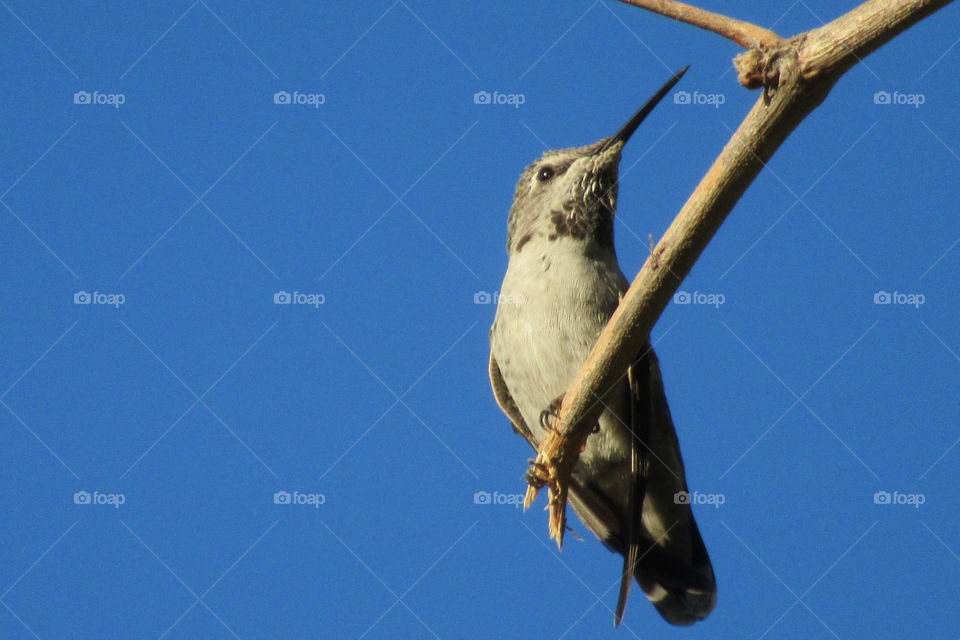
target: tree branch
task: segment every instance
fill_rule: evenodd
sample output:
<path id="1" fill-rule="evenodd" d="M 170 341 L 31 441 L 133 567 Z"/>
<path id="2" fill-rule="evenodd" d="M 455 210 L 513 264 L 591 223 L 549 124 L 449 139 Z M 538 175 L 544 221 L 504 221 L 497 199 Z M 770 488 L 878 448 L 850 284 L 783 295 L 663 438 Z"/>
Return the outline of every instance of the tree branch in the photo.
<path id="1" fill-rule="evenodd" d="M 621 0 L 621 1 L 682 22 L 716 33 L 748 49 L 761 48 L 773 48 L 784 41 L 778 34 L 759 26 L 673 0 Z"/>
<path id="2" fill-rule="evenodd" d="M 649 333 L 673 295 L 736 203 L 786 138 L 823 101 L 839 78 L 862 58 L 920 20 L 946 5 L 952 0 L 870 0 L 824 26 L 785 40 L 762 35 L 767 30 L 668 0 L 622 0 L 750 44 L 751 49 L 734 59 L 743 85 L 764 88 L 764 92 L 700 182 L 637 275 L 566 394 L 558 418 L 556 431 L 542 442 L 531 472 L 549 487 L 550 535 L 562 546 L 567 488 L 572 470 L 603 407 L 599 399 L 622 377 L 648 340 Z M 531 504 L 539 489 L 532 484 L 527 491 L 525 506 Z"/>

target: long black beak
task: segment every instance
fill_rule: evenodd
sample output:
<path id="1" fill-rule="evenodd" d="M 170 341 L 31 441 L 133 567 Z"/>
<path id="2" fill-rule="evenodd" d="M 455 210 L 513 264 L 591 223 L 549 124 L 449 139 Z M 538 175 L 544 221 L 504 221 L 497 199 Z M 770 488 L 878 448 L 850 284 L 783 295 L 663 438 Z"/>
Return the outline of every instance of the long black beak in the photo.
<path id="1" fill-rule="evenodd" d="M 686 65 L 672 76 L 627 122 L 618 132 L 609 138 L 601 148 L 600 152 L 605 151 L 614 144 L 621 141 L 625 144 L 648 115 L 684 75 L 691 65 Z"/>

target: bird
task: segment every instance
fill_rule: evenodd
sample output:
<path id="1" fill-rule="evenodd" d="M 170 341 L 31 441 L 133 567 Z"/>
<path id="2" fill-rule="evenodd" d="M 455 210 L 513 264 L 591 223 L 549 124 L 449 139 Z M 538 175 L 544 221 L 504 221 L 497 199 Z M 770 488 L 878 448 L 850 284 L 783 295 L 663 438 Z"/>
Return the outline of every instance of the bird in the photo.
<path id="1" fill-rule="evenodd" d="M 507 243 L 508 265 L 500 288 L 490 338 L 489 374 L 495 399 L 512 424 L 535 451 L 553 429 L 564 395 L 629 285 L 619 265 L 614 245 L 614 218 L 617 206 L 620 153 L 640 124 L 685 73 L 689 65 L 679 71 L 613 135 L 586 146 L 547 151 L 520 173 L 508 218 Z M 572 472 L 569 503 L 585 527 L 624 560 L 613 626 L 620 625 L 634 578 L 663 619 L 674 625 L 690 625 L 707 617 L 716 604 L 716 580 L 710 558 L 693 515 L 680 448 L 665 392 L 658 359 L 648 341 L 625 373 L 600 399 L 604 406 Z"/>

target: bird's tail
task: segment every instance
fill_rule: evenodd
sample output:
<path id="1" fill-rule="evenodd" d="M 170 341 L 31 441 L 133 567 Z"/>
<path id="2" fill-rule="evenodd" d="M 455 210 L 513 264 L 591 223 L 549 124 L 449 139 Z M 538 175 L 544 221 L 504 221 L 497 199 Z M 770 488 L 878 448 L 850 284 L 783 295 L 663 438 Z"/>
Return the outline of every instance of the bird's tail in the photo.
<path id="1" fill-rule="evenodd" d="M 641 559 L 635 576 L 638 583 L 662 617 L 671 624 L 685 626 L 706 618 L 713 609 L 716 602 L 716 583 L 711 564 L 700 535 L 694 522 L 690 542 L 691 562 L 687 563 L 665 553 L 654 543 L 649 554 Z"/>
<path id="2" fill-rule="evenodd" d="M 629 376 L 630 431 L 633 437 L 629 475 L 594 476 L 582 483 L 574 482 L 571 491 L 571 503 L 585 525 L 610 548 L 624 556 L 621 588 L 615 612 L 615 625 L 622 617 L 633 577 L 664 619 L 673 625 L 689 625 L 706 617 L 716 604 L 716 582 L 710 559 L 693 515 L 678 441 L 663 388 L 658 361 L 653 351 L 648 348 L 631 368 Z M 629 499 L 624 494 L 623 487 L 625 478 L 629 486 Z"/>
<path id="3" fill-rule="evenodd" d="M 682 537 L 677 531 L 681 526 L 679 520 L 667 536 L 654 537 L 644 528 L 636 541 L 636 553 L 631 553 L 625 533 L 621 527 L 623 520 L 615 516 L 616 507 L 594 486 L 583 486 L 574 481 L 570 495 L 571 503 L 585 525 L 603 541 L 608 548 L 624 556 L 627 579 L 622 585 L 614 622 L 622 617 L 632 575 L 662 617 L 671 624 L 685 626 L 706 618 L 716 604 L 716 582 L 709 556 L 691 512 L 682 524 L 688 535 Z"/>
<path id="4" fill-rule="evenodd" d="M 637 446 L 644 451 L 642 525 L 640 545 L 648 550 L 647 556 L 640 555 L 635 576 L 648 597 L 665 620 L 675 625 L 688 625 L 705 618 L 712 610 L 716 602 L 716 582 L 710 559 L 692 512 L 678 440 L 663 387 L 658 360 L 650 348 L 633 368 L 635 372 L 635 418 L 633 432 L 645 436 Z M 649 404 L 643 407 L 643 399 Z"/>
<path id="5" fill-rule="evenodd" d="M 645 436 L 639 446 L 645 453 L 643 474 L 644 500 L 642 510 L 639 558 L 635 575 L 638 582 L 663 618 L 674 625 L 688 625 L 705 618 L 714 608 L 716 601 L 716 582 L 710 559 L 692 512 L 678 440 L 665 394 L 657 356 L 649 349 L 632 369 L 636 371 L 634 407 L 640 409 L 633 431 Z M 644 408 L 642 399 L 650 403 Z"/>

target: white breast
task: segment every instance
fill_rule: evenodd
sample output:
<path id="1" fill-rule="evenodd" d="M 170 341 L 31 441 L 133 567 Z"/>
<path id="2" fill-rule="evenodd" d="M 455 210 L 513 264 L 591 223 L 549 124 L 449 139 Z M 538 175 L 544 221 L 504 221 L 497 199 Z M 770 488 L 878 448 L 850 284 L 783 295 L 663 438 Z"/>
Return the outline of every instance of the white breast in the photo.
<path id="1" fill-rule="evenodd" d="M 540 237 L 530 240 L 520 253 L 512 256 L 501 289 L 492 340 L 492 348 L 508 388 L 527 424 L 539 440 L 543 438 L 539 417 L 552 401 L 566 391 L 628 286 L 611 250 L 587 254 L 579 241 L 564 237 L 553 241 Z M 605 414 L 601 419 L 601 433 L 590 438 L 588 449 L 581 457 L 581 467 L 610 461 L 625 455 L 626 445 L 624 428 L 614 416 Z"/>

